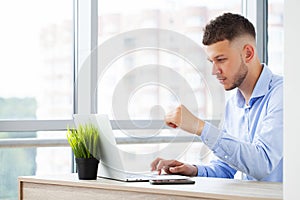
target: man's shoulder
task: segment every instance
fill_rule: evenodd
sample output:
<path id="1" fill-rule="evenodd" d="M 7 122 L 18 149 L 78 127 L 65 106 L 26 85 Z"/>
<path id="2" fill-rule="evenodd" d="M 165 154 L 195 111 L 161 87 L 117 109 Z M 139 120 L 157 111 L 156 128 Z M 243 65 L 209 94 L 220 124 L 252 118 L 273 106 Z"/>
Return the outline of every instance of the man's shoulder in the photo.
<path id="1" fill-rule="evenodd" d="M 262 64 L 263 66 L 263 73 L 261 74 L 261 78 L 265 80 L 264 83 L 264 84 L 268 84 L 268 90 L 270 90 L 274 88 L 281 87 L 283 86 L 283 76 L 273 72 L 266 64 Z"/>
<path id="2" fill-rule="evenodd" d="M 272 78 L 270 82 L 269 87 L 270 92 L 281 91 L 283 90 L 283 85 L 284 81 L 283 76 L 279 75 L 273 74 Z"/>
<path id="3" fill-rule="evenodd" d="M 283 86 L 283 82 L 284 80 L 283 76 L 277 74 L 273 74 L 270 84 L 270 86 L 277 87 Z"/>
<path id="4" fill-rule="evenodd" d="M 282 109 L 283 105 L 283 85 L 284 81 L 282 76 L 278 75 L 273 75 L 273 76 L 270 82 L 269 87 L 269 91 L 267 95 L 264 97 L 266 98 L 268 102 L 268 106 L 274 105 L 273 106 L 277 109 Z"/>

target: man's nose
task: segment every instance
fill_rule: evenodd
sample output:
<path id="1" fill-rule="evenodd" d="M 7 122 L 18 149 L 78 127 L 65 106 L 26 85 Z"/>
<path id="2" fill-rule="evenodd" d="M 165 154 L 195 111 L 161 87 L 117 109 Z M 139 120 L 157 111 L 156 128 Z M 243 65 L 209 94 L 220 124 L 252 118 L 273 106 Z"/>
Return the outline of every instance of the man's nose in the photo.
<path id="1" fill-rule="evenodd" d="M 220 70 L 216 64 L 214 62 L 213 64 L 212 71 L 212 75 L 215 75 L 220 74 L 221 71 Z"/>

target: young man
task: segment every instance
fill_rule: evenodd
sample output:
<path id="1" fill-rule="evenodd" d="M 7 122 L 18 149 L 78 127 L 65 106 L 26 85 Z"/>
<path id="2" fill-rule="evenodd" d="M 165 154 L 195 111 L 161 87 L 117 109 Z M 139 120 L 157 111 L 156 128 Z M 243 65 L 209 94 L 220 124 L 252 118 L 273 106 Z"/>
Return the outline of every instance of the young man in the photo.
<path id="1" fill-rule="evenodd" d="M 175 128 L 180 128 L 193 134 L 197 134 L 201 139 L 214 153 L 219 158 L 211 161 L 209 165 L 192 165 L 183 163 L 176 160 L 166 160 L 159 158 L 155 159 L 151 164 L 151 170 L 157 170 L 160 174 L 163 169 L 166 173 L 173 174 L 181 174 L 191 176 L 201 176 L 212 177 L 233 178 L 237 170 L 242 171 L 244 175 L 243 179 L 250 180 L 271 181 L 282 182 L 283 176 L 283 78 L 273 74 L 265 64 L 261 64 L 256 51 L 256 36 L 254 27 L 245 17 L 236 14 L 226 13 L 207 24 L 204 30 L 203 42 L 209 60 L 212 64 L 212 72 L 227 91 L 237 88 L 236 92 L 226 103 L 224 120 L 221 130 L 209 123 L 197 118 L 182 104 L 172 112 L 166 115 L 165 121 L 168 126 Z"/>

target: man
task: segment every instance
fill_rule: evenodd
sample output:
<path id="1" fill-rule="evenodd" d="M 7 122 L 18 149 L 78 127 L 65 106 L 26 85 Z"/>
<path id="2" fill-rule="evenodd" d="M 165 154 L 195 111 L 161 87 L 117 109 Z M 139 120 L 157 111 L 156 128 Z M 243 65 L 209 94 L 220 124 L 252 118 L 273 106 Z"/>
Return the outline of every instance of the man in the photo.
<path id="1" fill-rule="evenodd" d="M 159 174 L 163 171 L 169 174 L 181 174 L 191 176 L 201 176 L 212 177 L 233 178 L 237 170 L 243 172 L 243 179 L 249 180 L 270 181 L 282 182 L 283 176 L 283 78 L 273 74 L 265 64 L 261 64 L 256 51 L 256 36 L 254 27 L 245 17 L 236 14 L 226 13 L 207 24 L 204 30 L 203 43 L 209 60 L 212 64 L 212 72 L 223 86 L 226 91 L 237 89 L 233 96 L 227 102 L 225 108 L 224 122 L 221 129 L 219 129 L 209 123 L 197 118 L 182 104 L 173 111 L 165 116 L 165 121 L 168 126 L 175 128 L 180 128 L 193 134 L 197 134 L 201 139 L 214 153 L 218 158 L 212 161 L 207 165 L 192 165 L 183 163 L 176 160 L 166 160 L 159 158 L 155 159 L 151 164 L 151 170 L 157 170 Z"/>

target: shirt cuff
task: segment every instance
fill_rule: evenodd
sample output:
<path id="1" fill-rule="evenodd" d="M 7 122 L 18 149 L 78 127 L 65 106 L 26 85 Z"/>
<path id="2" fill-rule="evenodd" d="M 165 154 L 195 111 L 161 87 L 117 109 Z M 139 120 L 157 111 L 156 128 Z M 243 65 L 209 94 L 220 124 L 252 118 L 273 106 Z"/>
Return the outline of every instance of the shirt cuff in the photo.
<path id="1" fill-rule="evenodd" d="M 207 174 L 205 173 L 206 171 L 204 167 L 205 166 L 199 165 L 194 165 L 196 166 L 198 171 L 197 172 L 197 176 L 203 177 L 207 177 Z"/>
<path id="2" fill-rule="evenodd" d="M 220 139 L 222 134 L 220 130 L 218 128 L 207 122 L 206 121 L 200 137 L 203 143 L 207 145 L 210 149 L 214 151 L 217 146 L 218 146 L 217 144 L 219 140 Z"/>

